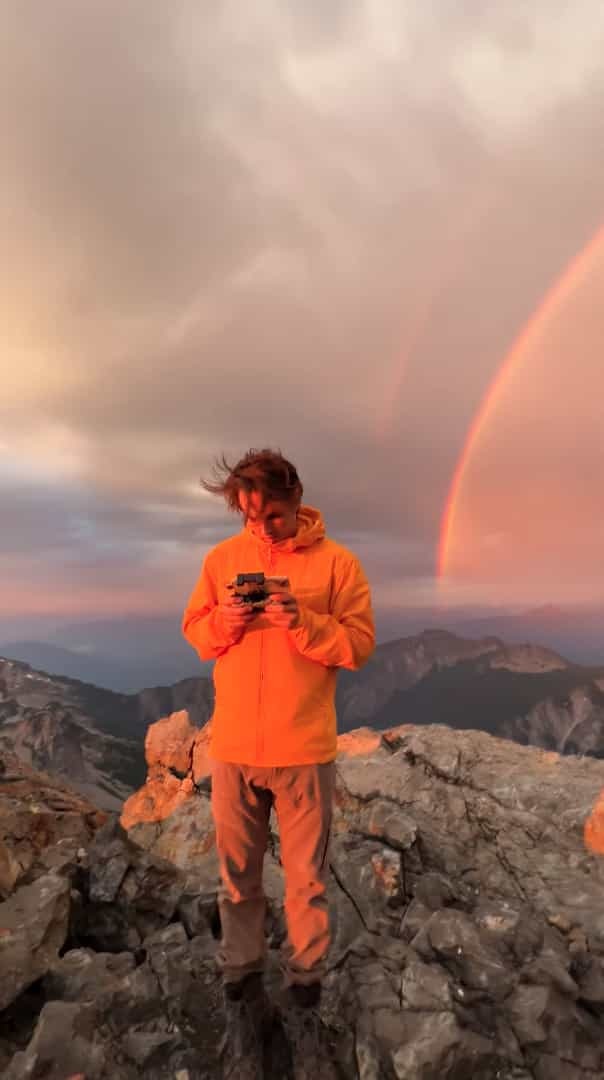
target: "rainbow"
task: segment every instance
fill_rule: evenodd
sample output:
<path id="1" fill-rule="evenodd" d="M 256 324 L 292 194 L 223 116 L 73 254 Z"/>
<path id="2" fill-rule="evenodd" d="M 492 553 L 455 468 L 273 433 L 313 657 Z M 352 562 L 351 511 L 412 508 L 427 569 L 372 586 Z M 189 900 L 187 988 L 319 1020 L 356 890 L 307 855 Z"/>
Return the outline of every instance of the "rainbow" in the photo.
<path id="1" fill-rule="evenodd" d="M 501 363 L 484 396 L 474 416 L 453 474 L 441 520 L 436 571 L 437 579 L 442 581 L 446 574 L 455 522 L 457 504 L 468 465 L 481 435 L 509 377 L 527 351 L 534 345 L 564 302 L 581 283 L 591 270 L 593 263 L 604 246 L 604 226 L 601 226 L 581 251 L 577 253 L 548 291 L 533 314 L 529 319 Z"/>
<path id="2" fill-rule="evenodd" d="M 398 349 L 399 359 L 395 369 L 394 379 L 387 384 L 382 406 L 377 412 L 375 431 L 378 438 L 382 438 L 393 429 L 397 405 L 408 370 L 423 341 L 436 305 L 446 286 L 454 282 L 456 275 L 463 266 L 467 245 L 472 235 L 482 224 L 495 202 L 495 192 L 491 189 L 480 189 L 466 205 L 463 214 L 455 219 L 447 231 L 443 230 L 439 240 L 440 260 L 433 263 L 431 276 L 426 284 L 426 292 L 415 310 L 406 333 L 406 344 Z"/>

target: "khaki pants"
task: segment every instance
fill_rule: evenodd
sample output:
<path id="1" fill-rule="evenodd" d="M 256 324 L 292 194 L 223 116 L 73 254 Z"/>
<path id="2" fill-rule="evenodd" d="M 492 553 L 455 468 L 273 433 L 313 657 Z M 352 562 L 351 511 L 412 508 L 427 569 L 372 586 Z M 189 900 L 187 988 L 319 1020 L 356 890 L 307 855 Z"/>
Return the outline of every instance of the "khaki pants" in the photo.
<path id="1" fill-rule="evenodd" d="M 212 806 L 222 881 L 219 902 L 222 930 L 222 943 L 219 960 L 225 982 L 237 981 L 248 973 L 263 970 L 266 947 L 264 929 L 266 907 L 262 883 L 262 866 L 268 838 L 270 810 L 274 806 L 279 826 L 281 861 L 285 876 L 285 910 L 288 933 L 288 950 L 285 969 L 286 983 L 308 984 L 319 980 L 324 972 L 329 941 L 329 927 L 326 892 L 329 841 L 335 778 L 335 763 L 268 768 L 213 761 L 212 766 Z"/>

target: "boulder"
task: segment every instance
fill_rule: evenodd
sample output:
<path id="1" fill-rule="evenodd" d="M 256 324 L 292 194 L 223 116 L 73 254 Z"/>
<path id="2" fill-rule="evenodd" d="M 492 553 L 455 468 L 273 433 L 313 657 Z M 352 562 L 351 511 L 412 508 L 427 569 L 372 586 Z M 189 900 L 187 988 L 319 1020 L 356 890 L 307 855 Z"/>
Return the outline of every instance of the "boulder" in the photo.
<path id="1" fill-rule="evenodd" d="M 129 838 L 116 816 L 112 815 L 97 833 L 89 849 L 86 869 L 81 876 L 81 900 L 73 906 L 71 932 L 73 940 L 101 951 L 121 951 L 136 948 L 148 934 L 170 922 L 185 891 L 186 877 L 173 863 L 144 851 Z"/>
<path id="2" fill-rule="evenodd" d="M 0 1011 L 10 1004 L 18 994 L 47 972 L 66 940 L 69 918 L 69 881 L 52 874 L 42 876 L 31 884 L 22 886 L 7 900 L 0 904 Z"/>
<path id="3" fill-rule="evenodd" d="M 198 787 L 202 786 L 210 771 L 208 748 L 210 724 L 199 730 L 190 722 L 187 710 L 181 710 L 157 721 L 148 727 L 145 743 L 145 751 L 148 773 L 145 785 L 126 800 L 122 810 L 121 820 L 124 828 L 129 829 L 136 825 L 166 821 L 179 806 L 186 803 Z"/>
<path id="4" fill-rule="evenodd" d="M 105 813 L 97 810 L 89 801 L 54 778 L 34 770 L 14 755 L 3 752 L 0 773 L 0 899 L 6 898 L 19 883 L 33 877 L 59 863 L 66 864 L 73 860 L 79 848 L 87 846 L 95 832 L 106 819 Z"/>
<path id="5" fill-rule="evenodd" d="M 102 1040 L 97 1030 L 98 1018 L 94 1007 L 86 1004 L 51 1001 L 43 1006 L 33 1037 L 26 1050 L 15 1055 L 5 1075 L 5 1080 L 43 1080 L 99 1080 L 104 1076 L 105 1052 Z"/>

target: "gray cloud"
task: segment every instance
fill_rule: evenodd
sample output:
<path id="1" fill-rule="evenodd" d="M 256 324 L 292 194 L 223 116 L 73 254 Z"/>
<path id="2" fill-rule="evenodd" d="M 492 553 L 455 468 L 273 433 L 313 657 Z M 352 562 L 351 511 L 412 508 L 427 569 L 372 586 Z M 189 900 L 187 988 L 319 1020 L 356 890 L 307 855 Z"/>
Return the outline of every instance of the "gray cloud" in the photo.
<path id="1" fill-rule="evenodd" d="M 10 524 L 2 543 L 45 563 L 53 551 L 69 566 L 91 559 L 108 588 L 123 566 L 149 567 L 171 541 L 181 550 L 181 562 L 166 559 L 166 573 L 187 576 L 196 550 L 236 524 L 193 490 L 215 451 L 243 452 L 250 445 L 279 445 L 300 464 L 309 499 L 324 507 L 330 528 L 343 539 L 367 532 L 366 558 L 374 579 L 429 579 L 447 487 L 471 418 L 510 343 L 547 288 L 599 223 L 604 186 L 603 79 L 604 16 L 598 0 L 573 5 L 536 0 L 520 9 L 492 2 L 471 11 L 451 2 L 439 5 L 438 19 L 425 4 L 362 3 L 235 5 L 92 3 L 58 0 L 50 6 L 15 2 L 4 6 L 0 86 L 6 154 L 0 201 L 6 222 L 0 303 L 7 336 L 0 417 L 7 450 L 29 471 L 42 467 L 39 491 L 24 496 L 11 481 L 2 494 Z M 153 503 L 173 506 L 172 512 L 144 509 Z"/>

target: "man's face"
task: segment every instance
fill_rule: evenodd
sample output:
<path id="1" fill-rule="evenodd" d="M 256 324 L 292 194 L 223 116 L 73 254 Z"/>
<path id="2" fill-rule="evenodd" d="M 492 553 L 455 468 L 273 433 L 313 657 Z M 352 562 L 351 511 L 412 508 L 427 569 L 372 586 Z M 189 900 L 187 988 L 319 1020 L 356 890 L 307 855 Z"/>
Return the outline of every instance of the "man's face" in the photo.
<path id="1" fill-rule="evenodd" d="M 297 517 L 298 503 L 293 503 L 280 500 L 268 500 L 263 507 L 260 493 L 255 491 L 248 493 L 241 491 L 239 495 L 239 504 L 243 514 L 245 523 L 250 526 L 252 533 L 264 542 L 275 543 L 295 535 L 297 530 Z"/>

